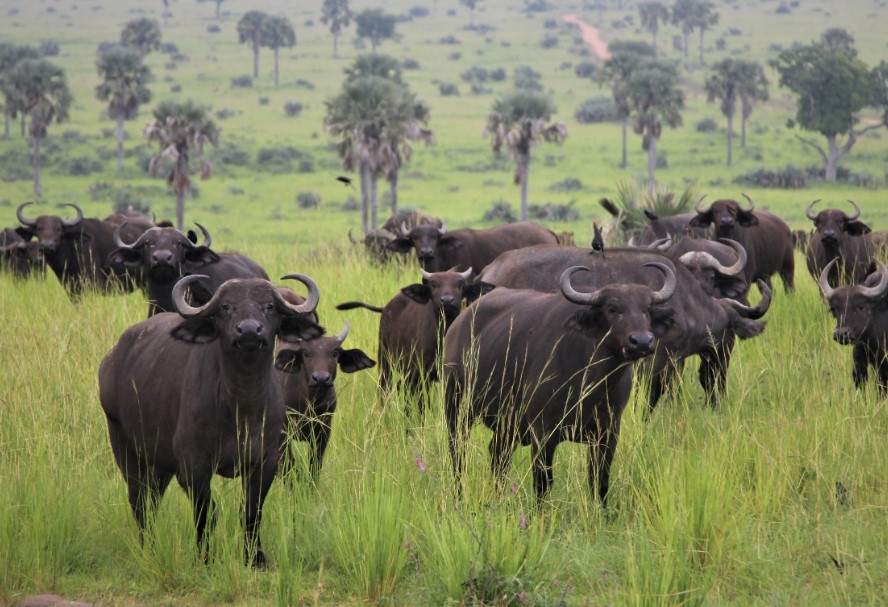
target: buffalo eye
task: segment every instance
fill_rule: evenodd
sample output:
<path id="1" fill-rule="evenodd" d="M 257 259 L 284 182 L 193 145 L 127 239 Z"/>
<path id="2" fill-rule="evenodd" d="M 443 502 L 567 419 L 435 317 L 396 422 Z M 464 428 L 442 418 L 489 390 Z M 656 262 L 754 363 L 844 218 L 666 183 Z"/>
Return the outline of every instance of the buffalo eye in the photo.
<path id="1" fill-rule="evenodd" d="M 464 289 L 465 285 L 464 282 L 461 281 L 457 283 L 456 287 L 461 290 Z"/>
<path id="2" fill-rule="evenodd" d="M 223 303 L 221 307 L 223 311 L 227 311 L 231 310 L 231 305 L 227 303 Z"/>
<path id="3" fill-rule="evenodd" d="M 270 311 L 274 309 L 274 304 L 269 302 L 264 305 L 265 310 Z"/>
<path id="4" fill-rule="evenodd" d="M 434 281 L 429 281 L 428 286 L 433 289 L 435 289 L 439 287 L 438 283 Z"/>

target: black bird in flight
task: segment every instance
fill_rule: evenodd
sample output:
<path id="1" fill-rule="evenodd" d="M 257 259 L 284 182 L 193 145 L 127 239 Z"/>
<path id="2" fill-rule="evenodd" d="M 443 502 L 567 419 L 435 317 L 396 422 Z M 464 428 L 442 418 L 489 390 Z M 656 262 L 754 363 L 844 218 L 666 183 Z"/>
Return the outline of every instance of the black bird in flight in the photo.
<path id="1" fill-rule="evenodd" d="M 353 189 L 355 189 L 353 184 L 352 179 L 346 176 L 338 176 L 337 175 L 336 180 L 344 184 L 349 186 Z"/>

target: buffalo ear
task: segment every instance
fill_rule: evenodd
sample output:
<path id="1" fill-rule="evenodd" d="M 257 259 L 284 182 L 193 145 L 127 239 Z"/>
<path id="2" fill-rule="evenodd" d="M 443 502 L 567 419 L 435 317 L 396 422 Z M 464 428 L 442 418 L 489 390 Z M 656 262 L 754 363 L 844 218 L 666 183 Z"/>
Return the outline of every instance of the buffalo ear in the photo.
<path id="1" fill-rule="evenodd" d="M 376 362 L 370 358 L 360 349 L 341 350 L 338 357 L 338 361 L 341 371 L 348 373 L 352 373 L 375 366 Z"/>
<path id="2" fill-rule="evenodd" d="M 427 285 L 421 284 L 412 284 L 401 289 L 401 293 L 417 303 L 426 304 L 431 301 L 431 290 Z"/>
<path id="3" fill-rule="evenodd" d="M 856 220 L 855 221 L 845 222 L 844 229 L 847 233 L 854 236 L 858 236 L 866 234 L 872 231 L 870 227 L 866 224 L 860 221 Z"/>
<path id="4" fill-rule="evenodd" d="M 655 221 L 659 219 L 658 215 L 647 209 L 643 209 L 643 212 L 647 219 L 651 221 Z"/>
<path id="5" fill-rule="evenodd" d="M 172 330 L 171 335 L 176 339 L 190 343 L 196 343 L 201 344 L 210 342 L 218 338 L 218 334 L 214 320 L 211 318 L 190 318 L 184 320 Z"/>
<path id="6" fill-rule="evenodd" d="M 674 310 L 672 307 L 651 307 L 649 311 L 651 327 L 652 331 L 656 337 L 660 337 L 666 334 L 675 325 Z"/>
<path id="7" fill-rule="evenodd" d="M 106 260 L 105 267 L 117 271 L 130 272 L 138 270 L 142 265 L 142 255 L 140 251 L 136 251 L 129 249 L 117 249 L 110 254 Z"/>
<path id="8" fill-rule="evenodd" d="M 699 213 L 693 218 L 687 224 L 693 227 L 706 228 L 712 223 L 713 219 L 713 215 L 712 211 L 705 213 Z"/>
<path id="9" fill-rule="evenodd" d="M 189 229 L 186 234 L 186 238 L 194 244 L 197 244 L 198 241 L 196 232 L 192 229 Z"/>
<path id="10" fill-rule="evenodd" d="M 438 246 L 450 247 L 455 249 L 463 246 L 463 241 L 459 238 L 448 233 L 446 233 L 440 237 L 438 241 Z"/>
<path id="11" fill-rule="evenodd" d="M 412 239 L 402 237 L 398 237 L 388 242 L 385 246 L 386 249 L 400 253 L 408 253 L 414 245 Z"/>
<path id="12" fill-rule="evenodd" d="M 738 212 L 737 217 L 738 224 L 745 227 L 754 226 L 759 224 L 759 221 L 755 214 L 750 212 L 741 211 Z"/>
<path id="13" fill-rule="evenodd" d="M 27 241 L 34 237 L 35 233 L 31 228 L 23 226 L 18 226 L 14 230 L 17 234 L 25 240 Z"/>
<path id="14" fill-rule="evenodd" d="M 600 324 L 600 316 L 598 312 L 598 305 L 591 307 L 585 307 L 574 314 L 565 324 L 568 329 L 582 333 L 585 333 L 593 329 Z"/>
<path id="15" fill-rule="evenodd" d="M 283 317 L 279 326 L 277 334 L 281 340 L 290 343 L 295 343 L 301 341 L 307 341 L 319 337 L 325 333 L 325 330 L 309 318 L 303 315 L 296 315 Z"/>
<path id="16" fill-rule="evenodd" d="M 303 349 L 291 350 L 293 349 L 282 349 L 276 354 L 275 368 L 284 372 L 294 374 L 300 372 L 302 367 L 304 351 Z"/>
<path id="17" fill-rule="evenodd" d="M 737 276 L 719 276 L 716 277 L 716 284 L 718 289 L 721 294 L 720 297 L 727 298 L 739 301 L 743 301 L 748 291 L 748 284 L 744 278 Z"/>
<path id="18" fill-rule="evenodd" d="M 200 246 L 186 249 L 185 258 L 188 262 L 198 268 L 214 263 L 218 262 L 220 259 L 219 255 L 207 247 Z"/>
<path id="19" fill-rule="evenodd" d="M 497 286 L 481 281 L 466 286 L 463 290 L 463 298 L 469 303 L 473 302 L 482 296 L 492 291 Z"/>
<path id="20" fill-rule="evenodd" d="M 731 321 L 731 328 L 740 339 L 748 339 L 757 336 L 763 332 L 766 326 L 766 322 L 761 322 L 741 317 L 739 314 Z"/>

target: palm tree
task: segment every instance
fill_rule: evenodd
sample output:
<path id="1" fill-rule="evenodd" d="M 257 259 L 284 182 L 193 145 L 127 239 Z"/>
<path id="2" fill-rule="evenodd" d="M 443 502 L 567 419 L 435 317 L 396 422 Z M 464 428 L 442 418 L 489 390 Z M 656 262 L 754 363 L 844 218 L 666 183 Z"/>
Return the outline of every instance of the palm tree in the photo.
<path id="1" fill-rule="evenodd" d="M 490 137 L 494 153 L 500 154 L 504 145 L 516 161 L 515 182 L 521 186 L 521 220 L 527 220 L 529 168 L 531 159 L 531 149 L 542 141 L 560 143 L 567 137 L 566 126 L 562 123 L 549 123 L 550 118 L 556 111 L 554 104 L 548 96 L 534 91 L 516 90 L 495 101 L 492 110 L 488 116 L 484 134 Z"/>
<path id="2" fill-rule="evenodd" d="M 678 87 L 678 71 L 673 64 L 655 60 L 651 60 L 640 65 L 632 74 L 628 83 L 628 97 L 632 113 L 633 127 L 635 132 L 643 136 L 643 149 L 648 150 L 648 187 L 653 188 L 655 184 L 654 173 L 656 166 L 656 143 L 661 135 L 663 124 L 673 128 L 682 124 L 681 110 L 684 109 L 684 94 Z"/>
<path id="3" fill-rule="evenodd" d="M 344 70 L 348 80 L 366 76 L 377 76 L 388 79 L 397 83 L 401 83 L 401 65 L 399 61 L 388 55 L 371 53 L 359 55 L 355 60 L 352 65 Z"/>
<path id="4" fill-rule="evenodd" d="M 221 19 L 220 14 L 221 4 L 222 4 L 224 0 L 214 0 L 216 6 L 215 9 L 215 17 L 218 21 L 219 20 Z"/>
<path id="5" fill-rule="evenodd" d="M 398 108 L 393 109 L 392 115 L 395 119 L 386 128 L 379 150 L 380 168 L 390 185 L 391 199 L 391 212 L 394 216 L 398 211 L 398 181 L 400 168 L 411 159 L 413 150 L 410 141 L 420 141 L 428 145 L 435 143 L 433 131 L 423 127 L 428 123 L 430 116 L 430 109 L 424 102 L 416 100 L 414 94 L 406 90 Z"/>
<path id="6" fill-rule="evenodd" d="M 146 127 L 144 134 L 148 140 L 159 143 L 161 152 L 150 161 L 149 172 L 156 176 L 165 160 L 172 160 L 172 166 L 167 176 L 167 180 L 176 196 L 176 214 L 177 228 L 182 230 L 184 225 L 184 198 L 190 187 L 190 176 L 189 159 L 192 149 L 201 152 L 206 142 L 217 146 L 220 131 L 209 117 L 207 109 L 189 100 L 181 104 L 173 101 L 162 102 L 153 110 L 153 118 Z M 211 166 L 207 160 L 202 160 L 201 178 L 209 178 Z"/>
<path id="7" fill-rule="evenodd" d="M 245 13 L 238 22 L 237 29 L 240 43 L 251 43 L 253 52 L 253 79 L 258 78 L 259 62 L 259 52 L 262 39 L 263 24 L 268 15 L 262 11 L 252 10 Z"/>
<path id="8" fill-rule="evenodd" d="M 705 81 L 704 85 L 707 95 L 707 100 L 710 104 L 717 99 L 721 101 L 720 109 L 727 120 L 727 165 L 732 166 L 733 120 L 738 100 L 737 87 L 740 66 L 736 60 L 729 58 L 721 61 L 714 65 L 712 71 Z"/>
<path id="9" fill-rule="evenodd" d="M 688 39 L 693 30 L 696 25 L 696 6 L 699 0 L 676 0 L 672 10 L 671 20 L 672 24 L 680 27 L 682 32 L 684 44 L 684 54 L 687 59 L 688 55 Z"/>
<path id="10" fill-rule="evenodd" d="M 161 33 L 160 26 L 156 20 L 145 18 L 141 18 L 128 21 L 121 32 L 121 45 L 136 47 L 142 57 L 153 51 L 159 50 L 161 41 Z"/>
<path id="11" fill-rule="evenodd" d="M 379 45 L 384 40 L 393 38 L 395 34 L 396 16 L 387 14 L 381 9 L 366 9 L 355 17 L 357 29 L 357 34 L 359 38 L 365 38 L 370 41 L 372 50 L 374 53 Z"/>
<path id="12" fill-rule="evenodd" d="M 477 6 L 478 0 L 460 0 L 460 3 L 465 6 L 470 10 L 470 27 L 472 27 L 474 23 L 474 13 Z"/>
<path id="13" fill-rule="evenodd" d="M 714 6 L 711 2 L 705 1 L 699 1 L 695 4 L 693 20 L 694 25 L 699 31 L 699 46 L 700 60 L 701 64 L 705 64 L 704 55 L 704 36 L 707 29 L 717 24 L 719 20 L 719 14 L 715 11 Z"/>
<path id="14" fill-rule="evenodd" d="M 123 153 L 124 121 L 135 117 L 141 104 L 149 102 L 152 94 L 146 85 L 151 79 L 150 69 L 143 64 L 140 54 L 132 48 L 121 46 L 99 55 L 97 59 L 97 69 L 102 81 L 96 88 L 96 95 L 99 100 L 108 102 L 108 112 L 110 117 L 116 121 L 118 149 L 118 171 L 123 168 Z"/>
<path id="15" fill-rule="evenodd" d="M 761 64 L 753 61 L 739 61 L 740 69 L 738 77 L 738 92 L 741 102 L 741 147 L 746 148 L 746 125 L 756 102 L 763 102 L 768 100 L 768 82 Z"/>
<path id="16" fill-rule="evenodd" d="M 40 148 L 42 140 L 46 137 L 48 126 L 54 122 L 59 123 L 67 119 L 73 99 L 67 84 L 64 71 L 59 67 L 44 59 L 27 59 L 18 63 L 9 75 L 9 83 L 18 108 L 30 115 L 31 119 L 30 133 L 34 147 L 34 196 L 39 198 L 42 193 Z"/>
<path id="17" fill-rule="evenodd" d="M 660 24 L 668 22 L 670 14 L 668 7 L 657 1 L 645 2 L 639 5 L 639 10 L 642 27 L 652 33 L 652 45 L 654 49 L 654 56 L 657 57 L 657 36 Z"/>
<path id="18" fill-rule="evenodd" d="M 353 16 L 348 4 L 348 0 L 324 0 L 322 11 L 321 22 L 330 26 L 330 31 L 333 36 L 333 57 L 338 59 L 338 39 L 343 28 L 348 27 Z"/>
<path id="19" fill-rule="evenodd" d="M 604 68 L 602 72 L 602 80 L 611 84 L 617 115 L 621 119 L 622 141 L 622 148 L 620 168 L 627 168 L 627 139 L 628 123 L 631 112 L 627 88 L 632 72 L 643 62 L 652 59 L 655 55 L 655 49 L 645 42 L 629 41 L 616 41 L 609 45 L 610 56 L 604 63 Z"/>
<path id="20" fill-rule="evenodd" d="M 21 136 L 25 137 L 25 113 L 24 108 L 18 107 L 14 89 L 10 85 L 8 79 L 11 72 L 18 63 L 26 59 L 37 59 L 41 57 L 39 51 L 33 47 L 8 43 L 0 43 L 0 92 L 3 96 L 3 109 L 5 121 L 4 138 L 8 139 L 10 135 L 10 118 L 21 114 Z"/>
<path id="21" fill-rule="evenodd" d="M 262 21 L 262 26 L 260 45 L 273 49 L 274 55 L 274 78 L 275 86 L 279 85 L 279 51 L 280 47 L 291 48 L 296 44 L 296 36 L 292 25 L 288 19 L 284 17 L 274 16 L 268 16 Z"/>

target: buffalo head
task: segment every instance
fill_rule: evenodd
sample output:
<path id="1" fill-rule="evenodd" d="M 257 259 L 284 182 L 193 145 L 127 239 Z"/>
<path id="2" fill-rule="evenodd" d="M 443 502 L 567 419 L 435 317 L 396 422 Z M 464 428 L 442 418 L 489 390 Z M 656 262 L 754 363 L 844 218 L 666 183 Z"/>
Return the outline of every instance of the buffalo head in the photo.
<path id="1" fill-rule="evenodd" d="M 203 234 L 204 242 L 199 245 L 195 244 L 190 231 L 187 235 L 172 227 L 154 227 L 142 233 L 134 243 L 125 243 L 121 237 L 121 230 L 128 221 L 124 221 L 115 229 L 114 242 L 118 248 L 112 252 L 108 258 L 107 263 L 110 267 L 130 272 L 141 271 L 151 281 L 166 283 L 176 279 L 182 275 L 182 267 L 187 261 L 192 268 L 206 265 L 220 260 L 218 255 L 209 248 L 211 244 L 211 236 L 207 229 L 200 224 L 196 224 Z"/>
<path id="2" fill-rule="evenodd" d="M 458 247 L 462 244 L 459 239 L 447 234 L 445 226 L 439 227 L 427 224 L 420 224 L 408 231 L 404 225 L 400 234 L 386 245 L 389 250 L 401 253 L 408 253 L 411 248 L 415 248 L 417 256 L 421 263 L 435 259 L 437 248 L 443 246 Z"/>
<path id="3" fill-rule="evenodd" d="M 723 238 L 718 241 L 732 249 L 736 255 L 736 261 L 727 265 L 721 262 L 707 250 L 693 250 L 695 246 L 704 247 L 718 246 L 709 240 L 683 239 L 678 246 L 692 249 L 680 254 L 678 261 L 687 268 L 709 296 L 717 297 L 744 298 L 748 287 L 744 272 L 747 261 L 747 254 L 745 248 L 735 240 Z"/>
<path id="4" fill-rule="evenodd" d="M 349 323 L 347 322 L 341 332 L 333 336 L 320 337 L 281 348 L 277 355 L 275 367 L 284 372 L 295 374 L 302 373 L 306 384 L 310 387 L 326 388 L 333 385 L 339 368 L 346 373 L 352 373 L 375 366 L 375 362 L 360 349 L 343 349 L 342 345 L 349 332 Z"/>
<path id="5" fill-rule="evenodd" d="M 420 269 L 423 279 L 421 284 L 413 284 L 403 288 L 401 292 L 410 299 L 421 304 L 431 303 L 449 319 L 455 318 L 459 312 L 464 298 L 470 303 L 494 287 L 482 282 L 468 283 L 473 270 L 470 268 L 463 272 L 450 271 L 430 273 Z"/>
<path id="6" fill-rule="evenodd" d="M 734 232 L 735 227 L 747 227 L 757 225 L 759 220 L 754 213 L 755 204 L 752 198 L 744 193 L 742 194 L 749 202 L 748 208 L 742 208 L 737 201 L 725 199 L 715 201 L 707 209 L 701 208 L 702 196 L 695 204 L 696 216 L 688 223 L 692 227 L 705 228 L 713 224 L 717 236 L 724 237 L 731 237 Z"/>
<path id="7" fill-rule="evenodd" d="M 577 292 L 571 284 L 571 276 L 578 271 L 590 271 L 584 266 L 574 266 L 564 271 L 560 279 L 561 292 L 568 301 L 584 306 L 583 310 L 574 315 L 569 322 L 569 327 L 580 332 L 591 330 L 606 334 L 605 341 L 610 350 L 620 352 L 625 360 L 633 360 L 650 355 L 654 350 L 656 325 L 667 322 L 672 313 L 671 309 L 661 306 L 671 299 L 676 287 L 676 278 L 672 269 L 664 263 L 652 262 L 643 265 L 655 267 L 665 275 L 664 286 L 655 292 L 647 286 L 636 284 L 611 284 L 589 293 Z"/>
<path id="8" fill-rule="evenodd" d="M 860 207 L 852 200 L 848 200 L 854 206 L 854 215 L 848 215 L 839 209 L 824 209 L 815 215 L 812 209 L 819 199 L 810 203 L 806 208 L 806 216 L 814 222 L 816 232 L 820 237 L 822 243 L 827 247 L 837 245 L 843 235 L 858 236 L 871 232 L 871 227 L 858 220 L 861 213 Z"/>
<path id="9" fill-rule="evenodd" d="M 835 340 L 842 344 L 851 344 L 863 337 L 873 320 L 873 314 L 876 308 L 885 306 L 885 297 L 888 292 L 888 269 L 880 260 L 874 260 L 878 267 L 877 271 L 869 276 L 863 285 L 844 286 L 834 289 L 830 287 L 827 277 L 837 259 L 833 259 L 823 270 L 819 278 L 820 287 L 829 304 L 831 313 L 838 322 L 833 334 Z"/>
<path id="10" fill-rule="evenodd" d="M 64 237 L 74 235 L 78 237 L 85 236 L 80 228 L 83 218 L 83 211 L 75 204 L 67 204 L 63 205 L 73 207 L 78 215 L 73 219 L 64 219 L 59 216 L 51 215 L 42 215 L 34 219 L 26 217 L 22 212 L 25 207 L 35 203 L 31 202 L 26 202 L 19 205 L 16 212 L 18 219 L 22 225 L 17 231 L 25 240 L 36 239 L 42 249 L 51 252 L 56 251 Z"/>

